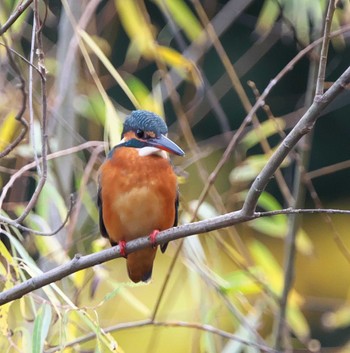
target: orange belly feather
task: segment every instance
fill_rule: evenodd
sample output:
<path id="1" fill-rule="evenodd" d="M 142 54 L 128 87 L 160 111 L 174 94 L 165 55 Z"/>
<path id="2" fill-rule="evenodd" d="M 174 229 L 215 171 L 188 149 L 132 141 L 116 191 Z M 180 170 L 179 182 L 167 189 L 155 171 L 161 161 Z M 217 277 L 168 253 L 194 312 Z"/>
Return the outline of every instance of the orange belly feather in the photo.
<path id="1" fill-rule="evenodd" d="M 137 150 L 133 148 L 121 147 L 115 150 L 112 156 L 102 166 L 100 172 L 101 193 L 103 220 L 110 239 L 112 243 L 117 243 L 122 240 L 128 241 L 149 234 L 155 229 L 164 230 L 173 226 L 175 219 L 175 202 L 177 195 L 177 185 L 176 176 L 168 160 L 156 155 L 140 156 Z M 152 247 L 127 255 L 127 265 L 130 277 L 135 283 L 150 276 L 156 251 Z"/>

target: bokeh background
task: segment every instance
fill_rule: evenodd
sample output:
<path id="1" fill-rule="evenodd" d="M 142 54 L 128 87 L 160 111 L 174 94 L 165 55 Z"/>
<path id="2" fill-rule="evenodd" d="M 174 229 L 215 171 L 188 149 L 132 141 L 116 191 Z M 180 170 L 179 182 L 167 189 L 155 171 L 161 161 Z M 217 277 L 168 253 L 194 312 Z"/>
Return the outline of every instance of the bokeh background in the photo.
<path id="1" fill-rule="evenodd" d="M 35 162 L 43 153 L 43 126 L 47 125 L 48 173 L 45 185 L 33 208 L 22 224 L 48 234 L 62 223 L 69 209 L 71 193 L 76 201 L 68 222 L 58 234 L 44 237 L 1 223 L 0 288 L 5 290 L 30 277 L 65 263 L 77 253 L 88 254 L 109 247 L 108 242 L 100 237 L 96 202 L 98 169 L 110 147 L 119 141 L 123 121 L 131 110 L 140 108 L 154 111 L 164 117 L 169 127 L 170 137 L 186 151 L 186 157 L 173 159 L 180 183 L 180 223 L 209 218 L 240 208 L 250 185 L 276 147 L 301 117 L 312 102 L 319 63 L 320 46 L 309 45 L 322 36 L 328 1 L 322 0 L 260 0 L 202 1 L 168 0 L 134 1 L 70 0 L 24 1 L 0 0 L 0 27 L 25 3 L 26 9 L 0 37 L 0 146 L 2 151 L 13 142 L 21 131 L 21 125 L 15 118 L 21 106 L 20 76 L 28 96 L 23 117 L 30 127 L 21 143 L 0 160 L 1 215 L 14 219 L 21 215 L 41 179 Z M 262 346 L 274 347 L 285 257 L 286 237 L 293 227 L 297 233 L 297 250 L 294 281 L 287 308 L 285 345 L 295 349 L 317 351 L 328 346 L 330 351 L 347 351 L 350 337 L 349 276 L 350 261 L 349 216 L 318 214 L 290 219 L 283 214 L 171 243 L 166 253 L 157 255 L 152 282 L 135 286 L 128 281 L 124 259 L 119 259 L 77 273 L 0 308 L 0 346 L 2 352 L 259 352 Z M 349 208 L 350 150 L 349 94 L 346 90 L 323 112 L 313 131 L 288 157 L 259 200 L 259 210 L 273 210 L 292 206 L 299 191 L 297 208 Z M 349 65 L 349 37 L 350 4 L 338 0 L 332 23 L 325 86 L 329 87 Z M 287 66 L 286 72 L 267 96 L 264 106 L 244 129 L 235 148 L 218 174 L 207 196 L 200 198 L 209 178 L 249 111 L 271 80 Z M 39 73 L 44 66 L 46 87 L 43 92 Z M 290 63 L 303 49 L 306 54 L 294 63 Z M 38 37 L 42 39 L 42 51 L 38 50 Z M 43 96 L 47 99 L 47 111 L 42 105 Z"/>

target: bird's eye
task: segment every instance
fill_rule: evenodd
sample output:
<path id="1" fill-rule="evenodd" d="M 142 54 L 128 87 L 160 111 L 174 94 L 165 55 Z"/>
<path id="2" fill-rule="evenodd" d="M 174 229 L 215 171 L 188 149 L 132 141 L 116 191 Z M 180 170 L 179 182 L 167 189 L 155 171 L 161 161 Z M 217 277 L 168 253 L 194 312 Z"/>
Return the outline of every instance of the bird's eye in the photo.
<path id="1" fill-rule="evenodd" d="M 144 138 L 145 136 L 145 134 L 143 130 L 139 129 L 136 131 L 136 136 L 139 138 Z"/>

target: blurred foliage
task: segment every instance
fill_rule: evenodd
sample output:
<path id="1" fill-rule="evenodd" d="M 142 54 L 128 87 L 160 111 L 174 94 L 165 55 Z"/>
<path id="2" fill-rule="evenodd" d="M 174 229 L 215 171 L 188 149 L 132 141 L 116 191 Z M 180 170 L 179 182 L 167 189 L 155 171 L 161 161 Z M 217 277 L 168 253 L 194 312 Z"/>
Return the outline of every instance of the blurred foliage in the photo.
<path id="1" fill-rule="evenodd" d="M 54 237 L 41 237 L 5 224 L 1 225 L 0 258 L 0 288 L 4 291 L 29 278 L 66 263 L 77 253 L 88 254 L 110 246 L 99 234 L 96 201 L 96 184 L 99 167 L 104 157 L 102 152 L 119 141 L 123 120 L 130 110 L 140 108 L 154 111 L 166 118 L 172 138 L 186 150 L 186 158 L 174 160 L 181 182 L 180 223 L 191 222 L 202 190 L 233 134 L 245 118 L 243 106 L 222 64 L 223 58 L 216 52 L 201 20 L 201 6 L 211 22 L 253 105 L 258 95 L 246 82 L 251 79 L 261 90 L 303 48 L 321 35 L 326 1 L 286 0 L 247 1 L 244 6 L 235 1 L 135 0 L 97 1 L 62 0 L 39 2 L 47 80 L 49 155 L 47 181 L 34 207 L 23 224 L 41 232 L 50 232 L 62 223 L 68 211 L 70 192 L 76 196 L 76 206 L 67 225 Z M 118 260 L 81 271 L 0 308 L 0 351 L 5 352 L 214 352 L 258 352 L 261 345 L 273 346 L 276 317 L 283 285 L 283 245 L 290 225 L 287 215 L 277 215 L 203 235 L 186 238 L 179 258 L 170 274 L 170 265 L 179 243 L 171 243 L 165 255 L 157 255 L 152 283 L 135 285 L 128 281 L 124 260 Z M 348 263 L 336 244 L 349 232 L 343 218 L 335 217 L 333 225 L 319 216 L 304 217 L 297 234 L 296 282 L 290 295 L 286 318 L 288 327 L 293 335 L 290 344 L 296 347 L 308 347 L 318 339 L 324 346 L 343 345 L 349 340 Z M 21 94 L 18 89 L 19 78 L 4 49 L 5 41 L 11 50 L 26 84 L 26 91 L 33 90 L 23 117 L 30 123 L 30 129 L 22 143 L 0 161 L 1 215 L 12 217 L 21 215 L 40 178 L 36 165 L 26 166 L 41 156 L 42 96 L 40 78 L 34 69 L 32 82 L 28 63 L 34 56 L 33 65 L 38 65 L 36 48 L 32 48 L 34 3 L 30 5 L 0 39 L 0 152 L 19 135 L 20 125 L 15 116 L 20 108 Z M 240 208 L 249 187 L 283 137 L 301 116 L 300 109 L 304 108 L 310 65 L 317 56 L 315 51 L 301 60 L 281 81 L 268 97 L 254 124 L 247 127 L 235 150 L 216 179 L 213 190 L 198 209 L 195 219 L 205 219 Z M 348 135 L 350 125 L 343 116 L 350 113 L 346 93 L 324 115 L 331 115 L 317 124 L 311 154 L 311 170 L 349 159 Z M 349 170 L 340 172 L 332 170 L 313 181 L 316 193 L 331 206 L 349 208 Z M 333 39 L 326 79 L 333 82 L 348 65 L 349 47 L 346 33 Z M 277 176 L 259 199 L 259 210 L 272 211 L 288 206 L 291 201 L 285 193 Z M 281 165 L 282 176 L 291 191 L 293 173 L 298 169 L 299 155 L 293 152 Z M 349 24 L 349 1 L 339 1 L 332 30 Z M 0 25 L 4 24 L 23 1 L 0 0 Z M 305 206 L 314 207 L 313 190 L 309 191 Z M 169 281 L 164 294 L 161 287 L 169 274 Z M 224 334 L 233 334 L 241 340 L 230 339 Z"/>

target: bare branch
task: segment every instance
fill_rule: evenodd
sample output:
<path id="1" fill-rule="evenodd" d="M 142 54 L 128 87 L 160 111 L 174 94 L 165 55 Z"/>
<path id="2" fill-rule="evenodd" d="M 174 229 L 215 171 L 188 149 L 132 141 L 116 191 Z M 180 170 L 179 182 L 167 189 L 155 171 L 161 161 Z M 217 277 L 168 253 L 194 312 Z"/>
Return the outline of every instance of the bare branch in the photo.
<path id="1" fill-rule="evenodd" d="M 19 58 L 34 69 L 35 69 L 37 73 L 41 76 L 42 76 L 41 72 L 37 66 L 36 66 L 27 59 L 22 55 L 12 48 L 8 47 L 6 48 Z M 4 47 L 6 47 L 6 44 L 2 42 L 0 42 L 0 45 Z"/>
<path id="2" fill-rule="evenodd" d="M 75 196 L 71 195 L 70 200 L 70 204 L 64 220 L 63 221 L 56 229 L 50 232 L 44 232 L 33 229 L 23 226 L 16 221 L 17 220 L 10 222 L 6 222 L 7 224 L 17 228 L 23 231 L 32 233 L 33 234 L 40 236 L 52 236 L 56 234 L 62 230 L 64 228 L 68 221 L 70 217 L 73 210 L 74 202 L 74 197 Z M 1 222 L 1 217 L 0 220 Z"/>
<path id="3" fill-rule="evenodd" d="M 103 329 L 104 332 L 107 333 L 115 332 L 127 329 L 144 327 L 147 326 L 170 327 L 179 328 L 190 328 L 214 334 L 224 338 L 238 342 L 247 346 L 257 348 L 263 352 L 275 353 L 276 351 L 269 347 L 253 342 L 249 341 L 229 332 L 219 329 L 211 325 L 207 324 L 202 324 L 197 322 L 175 321 L 159 321 L 148 319 L 138 321 L 123 323 L 114 325 Z M 96 338 L 96 334 L 92 332 L 86 335 L 75 340 L 73 340 L 65 344 L 64 347 L 65 348 L 71 347 L 77 344 L 81 344 L 89 341 Z M 57 352 L 58 347 L 48 349 L 44 353 L 52 353 Z"/>
<path id="4" fill-rule="evenodd" d="M 119 245 L 98 252 L 83 256 L 77 253 L 72 260 L 64 264 L 42 274 L 27 280 L 7 290 L 0 293 L 0 306 L 7 303 L 20 298 L 26 294 L 66 277 L 78 271 L 121 257 Z M 285 209 L 268 212 L 256 212 L 250 215 L 243 214 L 242 210 L 236 211 L 201 221 L 183 225 L 166 230 L 159 233 L 156 240 L 156 245 L 160 245 L 174 240 L 186 237 L 191 235 L 207 233 L 214 230 L 220 229 L 265 216 L 271 216 L 279 214 L 304 213 L 315 214 L 320 213 L 339 214 L 350 215 L 350 210 L 322 209 Z M 149 247 L 153 246 L 153 242 L 147 236 L 127 242 L 126 247 L 127 254 Z M 0 233 L 7 234 L 4 230 L 0 229 Z"/>
<path id="5" fill-rule="evenodd" d="M 97 141 L 89 141 L 77 146 L 76 146 L 63 150 L 55 152 L 47 156 L 47 161 L 52 159 L 57 158 L 81 151 L 81 150 L 103 146 L 105 142 Z M 32 168 L 36 166 L 35 161 L 26 165 L 19 170 L 14 173 L 11 177 L 7 184 L 3 188 L 2 193 L 0 197 L 0 209 L 2 205 L 7 193 L 14 183 L 20 176 L 24 175 Z M 24 230 L 40 235 L 52 235 L 52 233 L 41 233 L 33 229 L 21 226 L 16 219 L 11 219 L 0 215 L 0 223 L 11 225 L 16 227 L 19 229 Z M 56 234 L 58 231 L 53 232 Z M 41 159 L 38 160 L 41 161 Z"/>
<path id="6" fill-rule="evenodd" d="M 312 129 L 322 110 L 344 90 L 346 85 L 350 82 L 350 67 L 348 67 L 346 71 L 341 75 L 328 91 L 316 99 L 301 119 L 283 141 L 254 181 L 248 193 L 242 209 L 243 213 L 247 216 L 253 214 L 257 204 L 258 199 L 268 183 L 270 179 L 288 154 L 295 146 L 302 136 L 306 135 Z"/>
<path id="7" fill-rule="evenodd" d="M 0 36 L 4 34 L 15 22 L 29 6 L 33 1 L 34 0 L 25 0 L 23 3 L 19 4 L 16 10 L 8 19 L 0 29 Z"/>
<path id="8" fill-rule="evenodd" d="M 316 47 L 321 44 L 323 38 L 319 38 L 319 39 L 310 44 L 302 50 L 279 72 L 270 82 L 258 99 L 248 114 L 243 121 L 241 125 L 233 136 L 230 142 L 226 148 L 220 160 L 213 171 L 210 175 L 206 184 L 199 198 L 199 205 L 205 199 L 210 189 L 214 183 L 219 173 L 230 157 L 244 133 L 246 126 L 250 124 L 254 115 L 256 114 L 257 110 L 265 105 L 265 99 L 276 85 L 288 72 L 292 70 L 295 65 L 299 61 L 312 50 Z M 334 32 L 330 33 L 330 38 L 332 38 L 342 34 L 350 30 L 350 24 Z"/>

